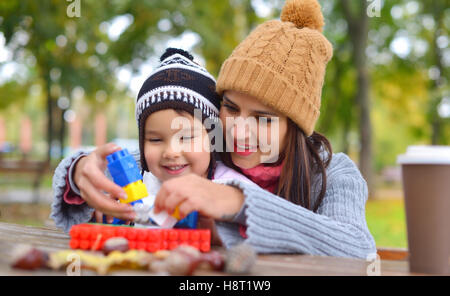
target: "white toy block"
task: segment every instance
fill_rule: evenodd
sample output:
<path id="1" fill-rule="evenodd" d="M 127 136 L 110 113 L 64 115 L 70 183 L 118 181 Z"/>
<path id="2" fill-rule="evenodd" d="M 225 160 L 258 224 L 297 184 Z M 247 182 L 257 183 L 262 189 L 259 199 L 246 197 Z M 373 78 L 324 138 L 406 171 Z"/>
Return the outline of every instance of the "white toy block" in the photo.
<path id="1" fill-rule="evenodd" d="M 146 186 L 149 194 L 146 198 L 141 199 L 143 203 L 141 204 L 136 204 L 134 207 L 136 214 L 135 222 L 140 224 L 144 226 L 147 225 L 154 225 L 154 222 L 162 228 L 173 228 L 178 221 L 176 218 L 170 215 L 165 211 L 163 211 L 157 214 L 154 213 L 154 208 L 153 208 L 156 195 L 161 185 L 159 181 L 155 176 L 148 172 L 144 172 L 143 177 L 143 182 Z"/>

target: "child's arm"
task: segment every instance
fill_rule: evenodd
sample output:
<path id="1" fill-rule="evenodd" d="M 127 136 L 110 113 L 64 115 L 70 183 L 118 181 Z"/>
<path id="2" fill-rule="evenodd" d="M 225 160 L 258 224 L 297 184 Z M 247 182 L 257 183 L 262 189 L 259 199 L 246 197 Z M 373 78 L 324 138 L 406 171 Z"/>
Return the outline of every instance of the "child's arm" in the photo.
<path id="1" fill-rule="evenodd" d="M 120 148 L 113 144 L 107 144 L 98 148 L 86 156 L 79 159 L 73 167 L 73 179 L 78 188 L 84 201 L 73 198 L 73 188 L 71 189 L 68 175 L 70 168 L 74 161 L 87 152 L 83 151 L 78 152 L 62 160 L 56 169 L 53 179 L 53 189 L 54 195 L 50 217 L 55 221 L 56 226 L 68 232 L 72 225 L 89 221 L 91 219 L 94 209 L 106 214 L 125 220 L 131 220 L 135 217 L 131 206 L 126 204 L 119 204 L 105 192 L 111 193 L 111 196 L 120 196 L 120 194 L 125 194 L 122 188 L 107 178 L 104 173 L 106 166 L 106 156 L 120 149 Z"/>
<path id="2" fill-rule="evenodd" d="M 79 190 L 76 186 L 74 182 L 72 177 L 73 175 L 74 168 L 79 160 L 83 157 L 87 156 L 88 154 L 87 152 L 79 151 L 79 152 L 75 154 L 71 157 L 73 160 L 69 167 L 68 172 L 66 176 L 66 182 L 63 197 L 64 201 L 69 204 L 75 204 L 79 205 L 84 203 L 85 201 L 82 199 L 81 194 Z"/>
<path id="3" fill-rule="evenodd" d="M 65 158 L 61 161 L 55 170 L 53 177 L 52 187 L 53 189 L 53 198 L 51 206 L 51 212 L 50 216 L 54 221 L 56 226 L 67 232 L 69 231 L 72 225 L 89 221 L 92 217 L 93 209 L 89 205 L 84 202 L 84 200 L 73 191 L 69 183 L 69 171 L 72 164 L 82 155 L 88 153 L 85 151 L 79 151 Z"/>

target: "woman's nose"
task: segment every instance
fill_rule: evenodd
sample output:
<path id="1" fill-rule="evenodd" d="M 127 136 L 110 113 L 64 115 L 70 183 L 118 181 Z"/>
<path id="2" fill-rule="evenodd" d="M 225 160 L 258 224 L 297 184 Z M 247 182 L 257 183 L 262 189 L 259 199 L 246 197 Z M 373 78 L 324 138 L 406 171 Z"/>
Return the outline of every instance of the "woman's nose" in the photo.
<path id="1" fill-rule="evenodd" d="M 235 120 L 233 128 L 234 128 L 234 137 L 235 139 L 244 140 L 253 137 L 254 131 L 258 130 L 257 129 L 257 124 L 255 119 L 251 117 L 248 118 L 239 118 Z"/>
<path id="2" fill-rule="evenodd" d="M 249 132 L 247 128 L 244 126 L 240 126 L 240 124 L 235 124 L 234 127 L 234 137 L 237 139 L 244 139 L 248 136 Z"/>

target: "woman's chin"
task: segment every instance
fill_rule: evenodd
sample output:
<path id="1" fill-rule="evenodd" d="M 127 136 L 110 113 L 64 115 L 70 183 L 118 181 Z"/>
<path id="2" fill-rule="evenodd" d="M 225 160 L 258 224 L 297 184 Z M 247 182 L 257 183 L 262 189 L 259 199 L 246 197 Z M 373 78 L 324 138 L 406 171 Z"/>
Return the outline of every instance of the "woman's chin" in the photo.
<path id="1" fill-rule="evenodd" d="M 231 157 L 233 164 L 240 168 L 245 169 L 252 168 L 260 164 L 260 160 L 259 155 L 256 154 L 258 153 L 253 153 L 253 155 L 248 155 L 244 156 L 239 154 L 235 152 L 231 152 Z"/>

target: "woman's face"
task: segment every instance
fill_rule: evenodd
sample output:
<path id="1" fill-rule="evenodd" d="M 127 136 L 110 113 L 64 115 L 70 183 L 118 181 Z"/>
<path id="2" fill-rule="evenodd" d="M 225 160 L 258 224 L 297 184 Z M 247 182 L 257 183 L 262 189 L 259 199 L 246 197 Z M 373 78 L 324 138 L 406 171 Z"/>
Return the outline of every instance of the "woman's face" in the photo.
<path id="1" fill-rule="evenodd" d="M 262 163 L 272 163 L 278 160 L 279 154 L 284 146 L 288 123 L 287 117 L 260 103 L 255 97 L 235 91 L 225 91 L 220 111 L 220 118 L 223 124 L 227 151 L 230 153 L 233 163 L 237 166 L 245 169 L 254 167 Z"/>
<path id="2" fill-rule="evenodd" d="M 202 123 L 187 112 L 178 112 L 172 109 L 166 109 L 152 113 L 148 116 L 145 123 L 144 138 L 144 154 L 148 169 L 154 175 L 161 181 L 165 181 L 172 178 L 192 173 L 206 178 L 210 160 L 210 152 L 205 148 L 203 141 L 208 138 L 208 134 Z"/>

